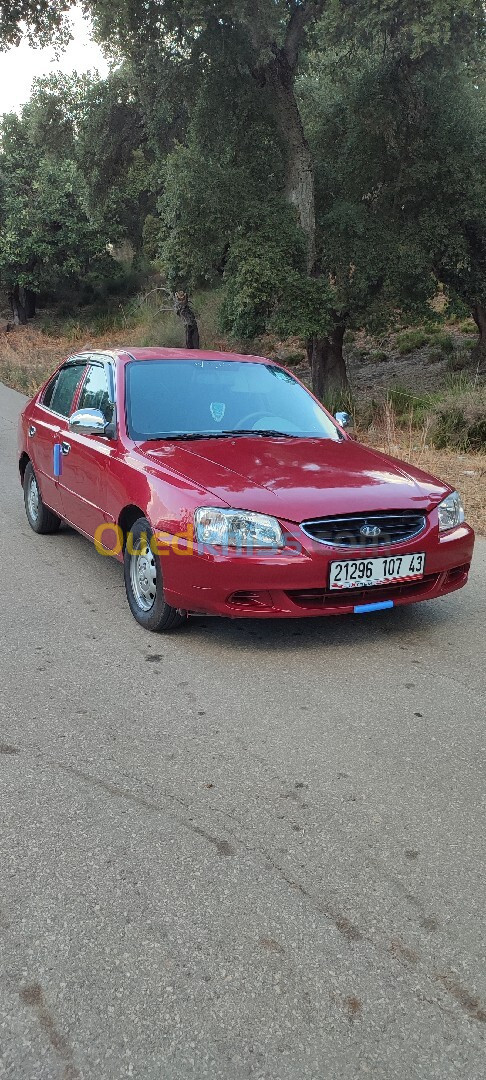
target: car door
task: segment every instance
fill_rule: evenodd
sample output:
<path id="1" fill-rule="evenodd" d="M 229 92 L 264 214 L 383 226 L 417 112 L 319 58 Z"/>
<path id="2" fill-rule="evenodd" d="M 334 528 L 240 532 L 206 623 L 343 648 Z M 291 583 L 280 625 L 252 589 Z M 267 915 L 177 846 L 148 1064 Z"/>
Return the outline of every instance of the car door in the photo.
<path id="1" fill-rule="evenodd" d="M 116 439 L 84 434 L 67 430 L 62 439 L 62 473 L 59 481 L 61 492 L 64 518 L 86 535 L 93 537 L 102 523 L 111 520 L 107 507 L 107 471 L 110 465 L 110 459 L 117 445 Z M 89 408 L 102 410 L 108 425 L 114 419 L 114 382 L 112 365 L 104 358 L 92 356 L 89 360 L 85 376 L 75 402 L 75 409 Z"/>
<path id="2" fill-rule="evenodd" d="M 42 498 L 46 506 L 62 516 L 62 498 L 59 483 L 59 473 L 62 463 L 60 448 L 63 436 L 67 426 L 67 419 L 75 395 L 80 384 L 86 368 L 86 358 L 73 358 L 62 366 L 47 385 L 40 400 L 37 401 L 31 413 L 27 430 L 27 448 L 35 470 Z"/>

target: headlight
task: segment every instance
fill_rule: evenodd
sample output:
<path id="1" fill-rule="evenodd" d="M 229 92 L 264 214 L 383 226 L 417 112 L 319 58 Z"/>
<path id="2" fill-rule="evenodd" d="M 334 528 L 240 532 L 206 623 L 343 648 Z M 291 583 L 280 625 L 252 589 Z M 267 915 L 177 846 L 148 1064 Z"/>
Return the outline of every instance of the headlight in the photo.
<path id="1" fill-rule="evenodd" d="M 275 518 L 257 513 L 229 509 L 207 508 L 199 508 L 194 514 L 195 530 L 195 537 L 198 542 L 210 546 L 221 546 L 235 548 L 283 548 L 283 535 L 279 524 Z"/>
<path id="2" fill-rule="evenodd" d="M 444 532 L 455 528 L 465 520 L 465 516 L 463 504 L 459 493 L 456 491 L 447 496 L 438 507 L 439 523 L 439 531 Z"/>

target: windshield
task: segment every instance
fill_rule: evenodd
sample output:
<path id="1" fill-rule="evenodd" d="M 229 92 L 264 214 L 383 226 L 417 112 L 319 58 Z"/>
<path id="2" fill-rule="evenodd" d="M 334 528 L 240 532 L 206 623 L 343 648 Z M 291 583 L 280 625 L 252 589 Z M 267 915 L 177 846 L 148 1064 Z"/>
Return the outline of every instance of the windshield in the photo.
<path id="1" fill-rule="evenodd" d="M 251 362 L 182 359 L 168 360 L 133 361 L 126 365 L 126 409 L 128 433 L 135 442 L 171 438 L 225 437 L 244 434 L 259 436 L 278 435 L 285 437 L 314 437 L 340 440 L 339 431 L 312 396 L 289 374 L 275 366 Z"/>

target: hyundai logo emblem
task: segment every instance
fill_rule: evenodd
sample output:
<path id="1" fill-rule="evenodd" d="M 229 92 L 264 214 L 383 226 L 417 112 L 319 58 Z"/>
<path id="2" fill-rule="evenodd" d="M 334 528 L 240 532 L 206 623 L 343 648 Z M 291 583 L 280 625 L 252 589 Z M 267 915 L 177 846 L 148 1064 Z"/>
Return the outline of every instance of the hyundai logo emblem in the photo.
<path id="1" fill-rule="evenodd" d="M 382 531 L 380 527 L 372 525 L 366 524 L 360 528 L 360 534 L 366 538 L 377 538 L 381 535 Z"/>

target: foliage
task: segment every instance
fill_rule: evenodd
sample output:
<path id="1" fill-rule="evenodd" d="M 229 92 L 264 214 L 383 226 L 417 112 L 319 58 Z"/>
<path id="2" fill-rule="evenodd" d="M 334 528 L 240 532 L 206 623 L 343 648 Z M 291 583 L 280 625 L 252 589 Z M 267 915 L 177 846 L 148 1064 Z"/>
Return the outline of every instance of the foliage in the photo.
<path id="1" fill-rule="evenodd" d="M 225 273 L 227 288 L 221 314 L 221 327 L 236 338 L 254 338 L 269 330 L 283 337 L 294 335 L 305 339 L 315 334 L 326 334 L 330 328 L 331 290 L 323 277 L 312 279 L 306 273 L 304 240 L 291 209 L 282 201 L 277 200 L 263 208 L 243 225 L 230 249 Z"/>
<path id="2" fill-rule="evenodd" d="M 179 143 L 166 159 L 163 171 L 164 188 L 158 202 L 159 220 L 158 236 L 151 221 L 151 246 L 156 248 L 171 285 L 188 284 L 192 286 L 212 281 L 225 271 L 231 245 L 242 229 L 251 228 L 251 220 L 260 221 L 262 203 L 271 205 L 277 191 L 283 186 L 283 168 L 282 153 L 273 125 L 268 94 L 259 90 L 240 65 L 247 47 L 236 34 L 227 40 L 224 62 L 204 72 L 197 101 L 192 109 L 185 142 Z"/>
<path id="3" fill-rule="evenodd" d="M 143 199 L 148 180 L 140 159 L 139 112 L 130 104 L 126 81 L 120 72 L 115 79 L 102 82 L 85 77 L 53 76 L 35 83 L 31 99 L 19 115 L 4 116 L 0 126 L 0 281 L 6 289 L 18 286 L 53 295 L 61 288 L 63 295 L 81 303 L 126 292 L 129 277 L 108 253 L 107 244 L 140 236 Z"/>
<path id="4" fill-rule="evenodd" d="M 92 260 L 101 255 L 106 244 L 97 221 L 87 211 L 86 186 L 74 160 L 55 155 L 48 149 L 44 152 L 40 149 L 35 110 L 27 107 L 21 118 L 12 115 L 4 117 L 1 130 L 2 146 L 0 157 L 0 279 L 5 287 L 24 286 L 36 291 L 43 288 L 54 288 L 62 279 L 78 279 Z"/>
<path id="5" fill-rule="evenodd" d="M 427 54 L 412 64 L 405 58 L 362 51 L 337 73 L 322 54 L 313 54 L 300 87 L 303 112 L 316 163 L 316 184 L 321 262 L 328 266 L 335 286 L 337 308 L 351 325 L 364 325 L 375 331 L 393 320 L 398 311 L 409 321 L 424 317 L 440 279 L 454 295 L 472 303 L 483 297 L 483 272 L 480 242 L 473 251 L 472 236 L 486 234 L 486 189 L 482 164 L 485 147 L 482 135 L 486 110 L 463 62 L 447 49 L 440 58 Z M 470 101 L 476 93 L 475 110 L 482 115 L 471 120 Z"/>
<path id="6" fill-rule="evenodd" d="M 398 352 L 402 355 L 408 354 L 429 344 L 430 340 L 430 335 L 419 329 L 415 328 L 401 332 L 396 338 L 395 343 Z"/>
<path id="7" fill-rule="evenodd" d="M 396 386 L 388 391 L 387 399 L 394 412 L 399 422 L 407 422 L 415 426 L 419 425 L 430 411 L 431 407 L 431 401 L 430 397 L 424 395 L 420 396 L 402 387 Z"/>
<path id="8" fill-rule="evenodd" d="M 462 0 L 460 6 L 453 0 L 368 0 L 329 0 L 325 29 L 329 41 L 345 45 L 351 54 L 358 47 L 364 47 L 390 57 L 409 57 L 413 60 L 435 52 L 451 45 L 455 48 L 464 48 L 470 53 L 472 43 L 480 40 L 485 28 L 485 12 L 482 0 Z"/>
<path id="9" fill-rule="evenodd" d="M 155 204 L 152 188 L 153 156 L 150 152 L 144 115 L 128 65 L 112 72 L 105 80 L 91 80 L 86 87 L 76 139 L 76 157 L 88 187 L 90 206 L 103 216 L 111 243 L 116 243 L 128 239 L 136 250 L 141 249 L 144 220 Z"/>
<path id="10" fill-rule="evenodd" d="M 71 5 L 70 0 L 17 0 L 13 3 L 8 0 L 3 0 L 0 4 L 0 48 L 18 44 L 26 33 L 31 43 L 45 45 L 50 44 L 54 36 L 59 45 L 67 41 L 68 33 L 65 23 L 65 15 Z"/>

